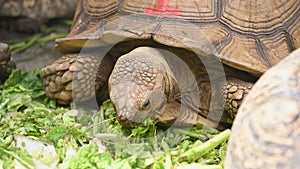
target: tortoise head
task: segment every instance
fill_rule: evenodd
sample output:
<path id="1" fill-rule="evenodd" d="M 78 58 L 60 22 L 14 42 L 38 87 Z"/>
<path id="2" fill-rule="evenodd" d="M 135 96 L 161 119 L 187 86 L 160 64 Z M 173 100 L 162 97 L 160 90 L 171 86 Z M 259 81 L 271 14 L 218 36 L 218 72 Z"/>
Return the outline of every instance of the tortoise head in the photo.
<path id="1" fill-rule="evenodd" d="M 141 122 L 150 116 L 153 120 L 157 114 L 163 111 L 167 102 L 166 90 L 169 86 L 167 72 L 165 69 L 164 62 L 159 59 L 160 53 L 153 48 L 145 47 L 140 47 L 120 57 L 116 63 L 116 64 L 109 79 L 109 84 L 110 98 L 116 109 L 119 121 L 128 126 Z"/>

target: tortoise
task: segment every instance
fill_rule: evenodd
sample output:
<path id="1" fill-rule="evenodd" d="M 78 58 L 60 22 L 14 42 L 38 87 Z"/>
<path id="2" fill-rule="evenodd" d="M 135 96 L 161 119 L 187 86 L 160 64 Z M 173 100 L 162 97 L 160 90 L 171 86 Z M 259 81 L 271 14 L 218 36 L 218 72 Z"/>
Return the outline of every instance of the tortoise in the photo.
<path id="1" fill-rule="evenodd" d="M 232 127 L 232 134 L 230 138 L 226 157 L 225 168 L 231 169 L 260 168 L 295 169 L 300 167 L 299 158 L 300 149 L 299 148 L 300 139 L 299 126 L 300 123 L 299 118 L 300 109 L 299 103 L 300 97 L 299 93 L 300 71 L 300 49 L 297 49 L 286 58 L 266 72 L 257 82 L 243 102 L 237 115 Z"/>
<path id="2" fill-rule="evenodd" d="M 7 29 L 15 30 L 23 32 L 39 32 L 44 30 L 44 24 L 51 19 L 58 18 L 71 18 L 74 13 L 75 8 L 77 4 L 72 0 L 45 0 L 41 1 L 37 0 L 0 0 L 0 27 L 3 27 Z"/>
<path id="3" fill-rule="evenodd" d="M 74 17 L 74 23 L 68 37 L 56 40 L 57 49 L 64 54 L 61 58 L 41 71 L 47 95 L 58 100 L 59 104 L 69 104 L 72 100 L 81 101 L 96 96 L 98 103 L 109 97 L 115 105 L 119 120 L 127 124 L 128 121 L 141 121 L 148 115 L 165 125 L 176 123 L 185 124 L 192 124 L 203 123 L 220 128 L 228 127 L 228 117 L 234 118 L 242 101 L 258 78 L 267 70 L 281 60 L 291 52 L 300 46 L 300 33 L 299 29 L 300 19 L 299 0 L 293 0 L 268 3 L 264 1 L 226 0 L 219 1 L 211 0 L 199 2 L 195 1 L 182 1 L 168 0 L 148 1 L 126 0 L 121 2 L 113 0 L 109 0 L 101 2 L 94 0 L 82 0 L 78 4 Z"/>
<path id="4" fill-rule="evenodd" d="M 11 58 L 10 50 L 9 45 L 8 45 L 4 43 L 0 43 L 0 82 L 2 82 L 2 83 L 7 79 L 9 75 L 16 66 L 14 61 Z"/>

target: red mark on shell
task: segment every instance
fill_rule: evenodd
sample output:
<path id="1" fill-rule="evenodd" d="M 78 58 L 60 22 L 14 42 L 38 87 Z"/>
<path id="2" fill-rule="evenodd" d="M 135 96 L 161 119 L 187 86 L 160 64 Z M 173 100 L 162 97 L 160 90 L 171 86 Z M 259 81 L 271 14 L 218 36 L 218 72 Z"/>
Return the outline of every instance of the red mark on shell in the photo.
<path id="1" fill-rule="evenodd" d="M 159 16 L 160 15 L 165 15 L 171 17 L 175 17 L 180 15 L 182 11 L 182 9 L 173 7 L 169 5 L 170 0 L 158 0 L 157 4 L 153 6 L 148 6 L 144 8 L 144 13 L 145 13 L 149 15 Z"/>

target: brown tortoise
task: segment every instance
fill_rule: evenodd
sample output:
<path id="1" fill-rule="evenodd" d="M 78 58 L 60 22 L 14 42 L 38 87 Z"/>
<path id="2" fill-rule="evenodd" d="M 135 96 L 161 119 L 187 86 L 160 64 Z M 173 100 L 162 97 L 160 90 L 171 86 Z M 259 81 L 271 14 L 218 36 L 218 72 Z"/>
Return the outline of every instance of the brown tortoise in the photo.
<path id="1" fill-rule="evenodd" d="M 272 2 L 260 0 L 227 0 L 187 1 L 169 0 L 147 1 L 127 0 L 121 1 L 109 0 L 105 1 L 87 0 L 81 0 L 74 17 L 74 24 L 68 37 L 56 41 L 58 50 L 66 54 L 59 60 L 43 69 L 41 73 L 48 96 L 55 98 L 62 104 L 68 104 L 72 99 L 80 101 L 87 99 L 96 95 L 100 101 L 108 97 L 108 85 L 110 97 L 116 108 L 120 121 L 140 121 L 150 114 L 163 123 L 173 122 L 181 111 L 178 121 L 189 124 L 202 123 L 213 125 L 219 122 L 219 128 L 227 122 L 227 113 L 223 113 L 223 109 L 234 117 L 241 102 L 257 79 L 267 70 L 294 50 L 300 47 L 300 23 L 299 0 L 289 0 Z M 221 73 L 224 68 L 225 75 Z M 218 59 L 223 63 L 217 63 Z M 156 112 L 164 112 L 160 114 Z"/>

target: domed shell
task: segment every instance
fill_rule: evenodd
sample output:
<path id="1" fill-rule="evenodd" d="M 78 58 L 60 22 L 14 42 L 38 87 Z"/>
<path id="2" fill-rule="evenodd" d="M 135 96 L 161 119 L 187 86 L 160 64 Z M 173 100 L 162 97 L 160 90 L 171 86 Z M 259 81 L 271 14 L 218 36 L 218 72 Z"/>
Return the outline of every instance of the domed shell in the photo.
<path id="1" fill-rule="evenodd" d="M 300 73 L 300 49 L 297 49 L 275 66 L 270 69 L 259 79 L 243 102 L 235 119 L 232 128 L 232 133 L 229 140 L 228 149 L 225 162 L 225 169 L 243 169 L 247 168 L 258 169 L 298 169 L 300 165 L 299 157 L 300 153 L 300 134 L 299 130 L 300 120 L 300 97 L 299 93 Z"/>
<path id="2" fill-rule="evenodd" d="M 253 74 L 260 75 L 295 49 L 300 47 L 300 0 L 285 0 L 281 1 L 263 0 L 205 0 L 201 1 L 191 0 L 187 1 L 171 0 L 144 1 L 132 0 L 125 0 L 120 3 L 120 1 L 112 0 L 99 1 L 95 0 L 82 0 L 79 4 L 74 19 L 74 24 L 68 37 L 57 40 L 57 49 L 63 52 L 71 52 L 78 51 L 83 47 L 92 47 L 116 43 L 126 38 L 137 39 L 149 39 L 162 44 L 176 47 L 197 49 L 198 51 L 210 54 L 213 53 L 219 57 L 222 62 L 235 68 L 249 72 Z"/>

